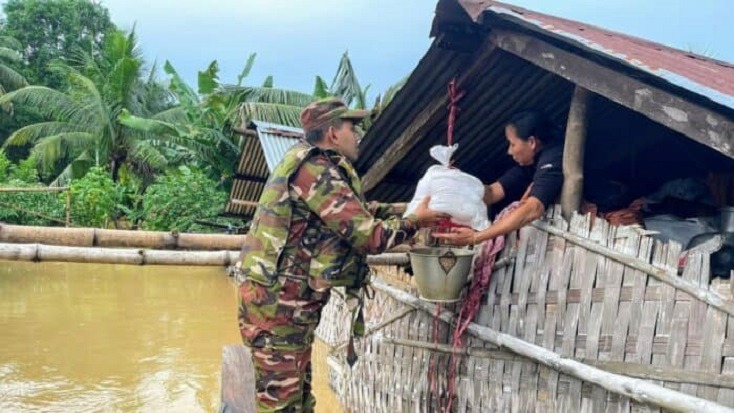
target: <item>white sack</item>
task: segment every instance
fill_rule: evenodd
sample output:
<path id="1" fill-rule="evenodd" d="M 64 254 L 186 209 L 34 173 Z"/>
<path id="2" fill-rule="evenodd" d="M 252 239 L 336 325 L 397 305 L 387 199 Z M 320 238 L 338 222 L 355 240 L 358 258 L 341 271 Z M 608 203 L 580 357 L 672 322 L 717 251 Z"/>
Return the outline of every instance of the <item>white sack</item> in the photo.
<path id="1" fill-rule="evenodd" d="M 487 218 L 487 207 L 483 200 L 484 190 L 484 185 L 478 178 L 455 169 L 449 167 L 451 157 L 459 145 L 455 143 L 452 147 L 442 146 L 435 146 L 430 149 L 431 156 L 442 164 L 430 167 L 418 183 L 415 193 L 405 212 L 405 216 L 412 214 L 427 195 L 432 196 L 428 207 L 433 210 L 451 215 L 454 223 L 468 226 L 476 230 L 482 230 L 488 227 L 490 223 Z"/>

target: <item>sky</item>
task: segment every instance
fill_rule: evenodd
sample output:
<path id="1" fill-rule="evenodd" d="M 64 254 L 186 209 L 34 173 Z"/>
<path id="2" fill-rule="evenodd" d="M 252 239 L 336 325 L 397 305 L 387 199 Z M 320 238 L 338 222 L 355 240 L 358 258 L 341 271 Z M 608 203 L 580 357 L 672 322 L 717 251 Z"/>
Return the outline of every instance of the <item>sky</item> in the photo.
<path id="1" fill-rule="evenodd" d="M 429 31 L 437 0 L 109 0 L 102 0 L 117 27 L 128 29 L 135 27 L 144 53 L 149 62 L 169 60 L 183 77 L 194 86 L 197 72 L 216 59 L 220 68 L 220 81 L 234 84 L 250 53 L 257 53 L 254 68 L 244 84 L 260 84 L 269 74 L 274 77 L 276 87 L 312 92 L 316 74 L 331 82 L 341 56 L 347 50 L 362 86 L 370 85 L 370 100 L 413 70 L 430 45 Z M 671 46 L 709 55 L 720 60 L 734 62 L 734 0 L 699 0 L 695 2 L 677 0 L 512 0 L 510 3 L 544 13 L 576 20 L 655 41 Z"/>

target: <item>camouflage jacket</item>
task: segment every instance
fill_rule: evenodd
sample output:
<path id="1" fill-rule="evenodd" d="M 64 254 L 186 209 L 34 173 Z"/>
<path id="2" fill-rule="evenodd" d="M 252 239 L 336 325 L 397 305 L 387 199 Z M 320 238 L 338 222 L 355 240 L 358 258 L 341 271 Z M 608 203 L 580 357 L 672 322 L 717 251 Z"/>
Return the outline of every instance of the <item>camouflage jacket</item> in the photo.
<path id="1" fill-rule="evenodd" d="M 361 190 L 361 182 L 350 162 L 335 151 L 321 149 L 301 142 L 289 150 L 271 175 L 265 187 L 242 251 L 240 270 L 245 279 L 272 287 L 280 276 L 307 279 L 312 288 L 319 291 L 335 286 L 361 287 L 367 269 L 365 258 L 367 254 L 379 253 L 408 239 L 416 233 L 417 226 L 413 218 L 404 219 L 394 216 L 390 204 L 366 203 Z"/>

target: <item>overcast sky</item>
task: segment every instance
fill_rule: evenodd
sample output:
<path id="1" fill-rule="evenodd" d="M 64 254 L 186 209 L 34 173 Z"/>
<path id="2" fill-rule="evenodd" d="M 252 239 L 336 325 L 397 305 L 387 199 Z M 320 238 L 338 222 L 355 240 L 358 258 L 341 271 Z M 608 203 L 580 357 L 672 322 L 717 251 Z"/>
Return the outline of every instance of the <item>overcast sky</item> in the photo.
<path id="1" fill-rule="evenodd" d="M 348 50 L 362 86 L 372 84 L 370 98 L 411 72 L 430 45 L 429 32 L 436 0 L 111 0 L 101 0 L 110 10 L 112 19 L 118 26 L 128 29 L 135 24 L 143 50 L 148 60 L 171 61 L 185 79 L 193 83 L 197 73 L 215 59 L 220 63 L 222 81 L 233 83 L 250 53 L 257 52 L 256 64 L 246 84 L 258 84 L 268 75 L 274 75 L 276 87 L 312 92 L 315 75 L 320 75 L 330 82 L 342 53 Z M 515 0 L 510 3 L 537 11 L 576 20 L 660 42 L 674 47 L 707 53 L 720 60 L 734 62 L 734 0 L 605 0 Z"/>

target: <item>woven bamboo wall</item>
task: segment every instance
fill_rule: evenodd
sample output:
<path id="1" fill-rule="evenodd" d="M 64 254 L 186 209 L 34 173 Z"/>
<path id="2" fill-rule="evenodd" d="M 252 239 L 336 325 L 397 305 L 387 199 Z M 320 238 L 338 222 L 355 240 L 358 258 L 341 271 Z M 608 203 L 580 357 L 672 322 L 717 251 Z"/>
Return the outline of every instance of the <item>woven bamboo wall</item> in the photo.
<path id="1" fill-rule="evenodd" d="M 525 227 L 517 238 L 511 236 L 502 256 L 516 255 L 515 264 L 494 272 L 486 300 L 475 322 L 608 371 L 651 380 L 666 387 L 734 407 L 734 324 L 728 314 L 643 272 L 538 229 Z M 429 365 L 434 358 L 438 365 L 437 383 L 441 396 L 445 397 L 449 355 L 415 347 L 385 343 L 383 337 L 433 342 L 433 316 L 411 308 L 379 292 L 376 299 L 367 303 L 368 323 L 373 326 L 390 322 L 360 342 L 360 361 L 352 370 L 344 366 L 342 353 L 338 352 L 331 358 L 332 381 L 345 407 L 352 412 L 423 412 L 436 411 L 429 381 Z M 473 337 L 467 339 L 467 347 L 483 347 L 494 351 L 491 358 L 462 357 L 459 364 L 454 412 L 512 411 L 521 412 L 659 411 L 529 360 L 498 349 Z M 599 218 L 592 223 L 588 216 L 575 216 L 569 229 L 556 215 L 552 225 L 658 267 L 673 270 L 678 267 L 680 246 L 660 244 L 634 230 L 614 228 Z M 732 288 L 728 281 L 709 284 L 708 255 L 690 255 L 682 278 L 730 301 Z M 382 268 L 379 277 L 410 291 L 409 277 L 392 269 Z M 439 342 L 449 343 L 448 325 L 440 321 Z M 326 311 L 323 324 L 330 324 L 333 313 Z"/>

